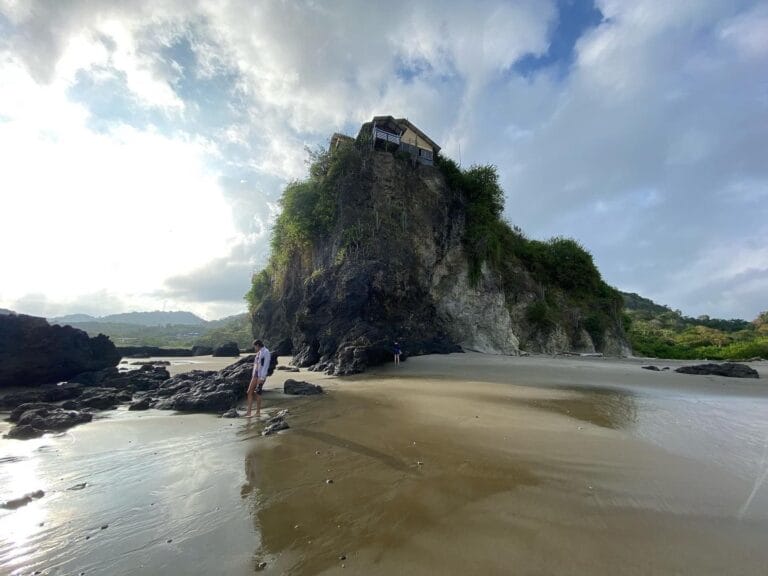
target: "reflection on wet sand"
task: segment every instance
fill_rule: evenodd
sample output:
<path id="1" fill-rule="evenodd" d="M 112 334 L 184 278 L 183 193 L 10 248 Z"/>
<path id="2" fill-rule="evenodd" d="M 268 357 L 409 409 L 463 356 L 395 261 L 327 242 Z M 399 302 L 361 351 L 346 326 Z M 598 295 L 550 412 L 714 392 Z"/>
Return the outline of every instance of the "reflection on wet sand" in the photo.
<path id="1" fill-rule="evenodd" d="M 591 388 L 584 390 L 575 390 L 567 388 L 559 388 L 572 393 L 569 397 L 563 398 L 535 399 L 522 402 L 533 408 L 546 410 L 576 419 L 605 428 L 614 429 L 625 429 L 637 421 L 637 409 L 634 400 L 634 394 L 625 390 L 597 388 Z"/>
<path id="2" fill-rule="evenodd" d="M 768 537 L 768 500 L 753 495 L 748 521 L 737 516 L 754 484 L 710 461 L 678 456 L 637 436 L 646 426 L 675 432 L 673 419 L 657 420 L 657 405 L 666 406 L 667 400 L 604 387 L 520 387 L 486 381 L 468 382 L 419 375 L 416 379 L 377 376 L 330 385 L 330 394 L 316 402 L 291 407 L 291 430 L 278 438 L 256 441 L 244 459 L 247 482 L 241 491 L 262 540 L 254 560 L 266 573 L 299 575 L 347 573 L 374 574 L 497 574 L 517 572 L 535 574 L 760 574 L 768 559 L 763 543 Z M 685 412 L 686 421 L 709 418 L 708 413 Z"/>
<path id="3" fill-rule="evenodd" d="M 526 468 L 510 460 L 497 460 L 491 452 L 475 451 L 470 454 L 460 445 L 445 445 L 439 429 L 410 425 L 392 420 L 391 407 L 363 398 L 343 399 L 346 408 L 344 417 L 329 406 L 312 406 L 311 416 L 294 410 L 290 440 L 270 446 L 257 446 L 246 456 L 246 472 L 249 489 L 244 490 L 244 496 L 253 500 L 256 525 L 262 534 L 262 547 L 256 562 L 266 561 L 274 573 L 313 574 L 345 563 L 360 549 L 374 549 L 374 560 L 407 542 L 415 533 L 427 530 L 448 512 L 498 493 L 514 490 L 520 485 L 536 485 L 536 479 Z M 352 434 L 343 430 L 351 423 L 354 427 Z"/>

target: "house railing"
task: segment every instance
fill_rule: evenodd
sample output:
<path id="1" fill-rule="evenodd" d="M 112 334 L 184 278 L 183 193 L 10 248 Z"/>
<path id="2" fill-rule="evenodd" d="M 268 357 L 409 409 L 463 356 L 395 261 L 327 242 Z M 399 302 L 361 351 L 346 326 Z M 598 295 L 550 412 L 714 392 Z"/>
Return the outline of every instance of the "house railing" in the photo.
<path id="1" fill-rule="evenodd" d="M 373 134 L 374 140 L 379 139 L 399 145 L 400 143 L 400 136 L 396 134 L 391 133 L 376 127 L 373 127 Z"/>

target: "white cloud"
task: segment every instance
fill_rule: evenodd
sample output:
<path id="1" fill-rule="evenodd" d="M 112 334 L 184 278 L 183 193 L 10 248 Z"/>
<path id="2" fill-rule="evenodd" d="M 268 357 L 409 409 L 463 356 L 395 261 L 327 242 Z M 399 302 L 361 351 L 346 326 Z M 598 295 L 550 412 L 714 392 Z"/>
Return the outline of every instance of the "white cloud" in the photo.
<path id="1" fill-rule="evenodd" d="M 160 210 L 142 213 L 143 231 L 179 252 L 183 244 L 199 252 L 195 259 L 179 253 L 165 276 L 180 277 L 208 262 L 208 270 L 235 245 L 225 239 L 240 234 L 261 237 L 282 183 L 305 173 L 303 145 L 321 143 L 336 129 L 352 130 L 376 113 L 408 116 L 466 165 L 476 162 L 497 164 L 508 195 L 508 218 L 535 236 L 570 234 L 592 249 L 607 280 L 687 311 L 705 303 L 713 308 L 701 312 L 754 314 L 758 298 L 724 298 L 762 283 L 758 266 L 716 267 L 718 246 L 730 246 L 736 262 L 754 263 L 758 253 L 748 248 L 768 215 L 763 206 L 768 175 L 764 152 L 768 136 L 768 96 L 763 78 L 768 65 L 767 8 L 754 0 L 596 1 L 605 21 L 581 35 L 568 74 L 545 70 L 520 78 L 511 67 L 525 54 L 546 54 L 557 19 L 556 2 L 521 1 L 353 3 L 342 2 L 146 1 L 75 0 L 65 3 L 0 1 L 0 10 L 14 27 L 3 62 L 0 97 L 0 140 L 16 161 L 12 173 L 19 180 L 12 200 L 28 210 L 40 204 L 45 187 L 67 191 L 49 200 L 62 219 L 72 200 L 107 211 L 105 189 L 122 197 L 121 213 L 140 219 L 136 206 L 154 202 Z M 101 134 L 87 128 L 99 114 L 86 100 L 78 106 L 67 99 L 67 89 L 83 74 L 104 86 L 117 78 L 140 109 L 161 113 L 165 131 L 112 124 Z M 143 273 L 119 277 L 134 291 L 160 286 L 161 271 L 149 262 Z M 209 93 L 179 93 L 182 73 L 185 80 L 220 84 L 222 101 L 208 102 Z M 162 51 L 184 37 L 196 57 L 196 66 L 169 61 Z M 179 209 L 192 196 L 192 220 L 209 211 L 216 224 L 196 231 Z M 681 269 L 694 277 L 701 288 L 682 289 Z M 177 242 L 162 226 L 169 222 L 190 240 Z M 225 201 L 234 210 L 234 226 L 221 216 Z M 93 224 L 95 231 L 112 237 L 118 227 Z M 25 261 L 39 261 L 44 253 L 36 249 Z M 230 113 L 218 124 L 214 114 L 222 109 Z M 190 124 L 198 116 L 214 126 Z M 83 264 L 82 276 L 97 281 Z M 157 189 L 172 191 L 159 199 Z M 131 253 L 126 242 L 116 247 Z M 717 281 L 706 280 L 717 269 Z"/>
<path id="2" fill-rule="evenodd" d="M 185 135 L 165 136 L 152 129 L 144 131 L 125 125 L 117 125 L 107 133 L 96 133 L 87 128 L 88 114 L 81 105 L 72 104 L 56 86 L 39 86 L 15 63 L 6 59 L 0 66 L 0 84 L 15 86 L 14 97 L 0 96 L 0 155 L 5 161 L 0 175 L 4 221 L 0 231 L 0 245 L 16 248 L 5 251 L 3 298 L 5 302 L 22 297 L 27 292 L 44 292 L 50 300 L 68 300 L 101 289 L 110 289 L 126 298 L 151 292 L 167 277 L 189 270 L 202 261 L 226 254 L 237 236 L 229 206 L 224 200 L 216 172 L 207 167 L 211 143 Z"/>

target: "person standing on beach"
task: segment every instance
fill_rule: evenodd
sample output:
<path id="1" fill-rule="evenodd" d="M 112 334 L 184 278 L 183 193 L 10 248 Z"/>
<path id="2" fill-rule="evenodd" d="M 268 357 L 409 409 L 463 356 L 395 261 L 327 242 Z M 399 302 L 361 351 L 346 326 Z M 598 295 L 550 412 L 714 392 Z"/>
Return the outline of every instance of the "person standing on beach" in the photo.
<path id="1" fill-rule="evenodd" d="M 394 355 L 394 362 L 396 365 L 400 365 L 401 348 L 399 344 L 400 343 L 396 341 L 394 344 L 394 349 L 393 347 Z"/>
<path id="2" fill-rule="evenodd" d="M 262 390 L 267 378 L 271 360 L 271 353 L 261 340 L 257 339 L 252 342 L 256 353 L 252 375 L 247 392 L 247 408 L 246 417 L 251 417 L 253 398 L 255 392 L 256 397 L 256 415 L 258 419 L 260 414 Z"/>

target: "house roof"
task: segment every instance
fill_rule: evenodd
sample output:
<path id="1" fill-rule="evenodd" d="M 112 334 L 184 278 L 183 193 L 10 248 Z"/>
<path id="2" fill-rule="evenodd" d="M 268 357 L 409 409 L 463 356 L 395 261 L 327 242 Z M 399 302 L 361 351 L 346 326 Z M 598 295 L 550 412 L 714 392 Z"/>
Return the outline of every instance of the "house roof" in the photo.
<path id="1" fill-rule="evenodd" d="M 392 122 L 400 128 L 401 134 L 408 128 L 414 132 L 433 147 L 435 153 L 439 152 L 440 146 L 437 144 L 423 132 L 406 118 L 397 119 L 392 116 L 375 116 L 371 122 L 378 124 L 379 123 Z"/>

